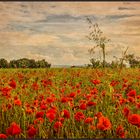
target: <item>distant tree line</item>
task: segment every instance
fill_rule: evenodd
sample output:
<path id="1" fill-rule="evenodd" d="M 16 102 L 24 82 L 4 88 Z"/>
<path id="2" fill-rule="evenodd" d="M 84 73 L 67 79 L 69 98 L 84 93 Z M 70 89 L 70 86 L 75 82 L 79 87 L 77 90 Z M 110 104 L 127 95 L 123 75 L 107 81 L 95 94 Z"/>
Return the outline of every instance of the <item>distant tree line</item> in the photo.
<path id="1" fill-rule="evenodd" d="M 133 54 L 128 54 L 124 56 L 123 59 L 129 66 L 129 67 L 134 68 L 140 68 L 140 57 L 137 57 Z M 122 63 L 122 58 L 118 58 L 120 59 L 116 59 L 116 60 L 109 63 L 110 62 L 105 62 L 105 67 L 115 68 L 126 67 L 126 64 Z M 103 64 L 102 63 L 100 60 L 97 60 L 93 58 L 91 58 L 90 61 L 91 64 L 88 64 L 87 67 L 97 68 L 101 68 Z"/>
<path id="2" fill-rule="evenodd" d="M 0 60 L 0 68 L 50 68 L 51 66 L 51 64 L 46 61 L 45 60 L 45 59 L 40 60 L 36 61 L 33 59 L 24 58 L 15 60 L 11 60 L 9 63 L 6 59 L 2 58 Z"/>

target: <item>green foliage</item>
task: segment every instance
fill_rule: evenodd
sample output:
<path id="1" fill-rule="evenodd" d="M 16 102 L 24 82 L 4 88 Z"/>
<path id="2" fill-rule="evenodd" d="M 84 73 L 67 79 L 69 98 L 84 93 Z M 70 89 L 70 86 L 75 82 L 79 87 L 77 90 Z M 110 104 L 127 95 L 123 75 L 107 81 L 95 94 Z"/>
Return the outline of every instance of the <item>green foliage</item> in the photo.
<path id="1" fill-rule="evenodd" d="M 41 60 L 40 60 L 36 62 L 36 65 L 39 69 L 40 68 L 50 67 L 50 63 L 49 65 L 48 62 L 45 61 L 45 59 Z"/>
<path id="2" fill-rule="evenodd" d="M 2 58 L 1 60 L 0 58 L 0 67 L 3 68 L 47 68 L 51 67 L 51 63 L 50 65 L 46 60 L 45 62 L 45 59 L 40 60 L 36 61 L 33 59 L 24 58 L 16 60 L 11 60 L 8 64 L 8 61 Z"/>
<path id="3" fill-rule="evenodd" d="M 140 60 L 137 56 L 136 58 L 134 54 L 129 54 L 127 55 L 126 56 L 126 61 L 128 61 L 130 66 L 130 67 L 134 68 L 135 67 L 140 67 Z"/>
<path id="4" fill-rule="evenodd" d="M 90 61 L 92 65 L 93 68 L 97 68 L 101 67 L 101 62 L 99 60 L 95 60 L 93 57 L 91 60 L 90 58 Z"/>
<path id="5" fill-rule="evenodd" d="M 106 66 L 104 67 L 111 68 L 118 68 L 123 67 L 123 68 L 127 66 L 125 64 L 121 64 L 119 61 L 112 61 L 111 63 L 107 62 L 106 61 L 104 65 Z M 98 68 L 102 68 L 102 64 L 103 65 L 101 61 L 99 60 L 97 60 L 93 58 L 90 59 L 91 64 L 88 64 L 87 67 Z"/>
<path id="6" fill-rule="evenodd" d="M 0 61 L 0 68 L 8 68 L 9 66 L 8 61 L 3 58 L 1 58 Z"/>

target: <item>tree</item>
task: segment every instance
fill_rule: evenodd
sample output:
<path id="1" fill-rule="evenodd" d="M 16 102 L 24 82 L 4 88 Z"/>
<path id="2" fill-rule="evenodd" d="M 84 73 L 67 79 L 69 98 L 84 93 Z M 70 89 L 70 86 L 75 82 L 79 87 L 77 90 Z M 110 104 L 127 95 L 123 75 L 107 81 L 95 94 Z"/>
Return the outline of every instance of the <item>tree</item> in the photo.
<path id="1" fill-rule="evenodd" d="M 21 58 L 23 59 L 18 59 L 17 62 L 19 68 L 29 68 L 29 59 L 25 58 Z"/>
<path id="2" fill-rule="evenodd" d="M 105 67 L 106 59 L 106 50 L 105 52 L 106 44 L 111 40 L 107 38 L 103 35 L 103 33 L 96 22 L 94 25 L 91 20 L 91 18 L 90 20 L 87 16 L 87 20 L 89 25 L 90 33 L 89 32 L 88 36 L 85 36 L 90 40 L 91 40 L 95 42 L 95 45 L 92 49 L 91 47 L 91 52 L 94 52 L 94 48 L 96 47 L 100 47 L 102 51 L 103 59 L 103 67 Z"/>
<path id="3" fill-rule="evenodd" d="M 9 67 L 12 68 L 17 68 L 17 61 L 15 60 L 11 60 L 9 64 Z"/>
<path id="4" fill-rule="evenodd" d="M 51 64 L 49 64 L 49 63 L 44 60 L 46 59 L 41 59 L 43 60 L 39 60 L 35 63 L 38 63 L 36 64 L 38 68 L 46 68 L 51 66 Z"/>
<path id="5" fill-rule="evenodd" d="M 90 58 L 90 61 L 92 65 L 93 68 L 98 68 L 102 65 L 101 64 L 99 60 L 95 60 L 93 57 L 91 60 Z"/>
<path id="6" fill-rule="evenodd" d="M 51 67 L 51 63 L 50 65 L 47 61 L 44 60 L 46 59 L 36 61 L 33 59 L 24 58 L 16 60 L 11 60 L 9 64 L 10 68 L 47 68 Z"/>
<path id="7" fill-rule="evenodd" d="M 3 58 L 1 58 L 0 61 L 0 68 L 8 68 L 9 66 L 9 65 L 8 61 Z"/>
<path id="8" fill-rule="evenodd" d="M 131 68 L 132 67 L 140 67 L 140 61 L 138 57 L 134 57 L 136 56 L 133 54 L 130 54 L 126 55 L 126 61 L 128 61 Z"/>
<path id="9" fill-rule="evenodd" d="M 29 68 L 37 68 L 37 65 L 35 60 L 34 59 L 30 59 L 29 62 Z"/>

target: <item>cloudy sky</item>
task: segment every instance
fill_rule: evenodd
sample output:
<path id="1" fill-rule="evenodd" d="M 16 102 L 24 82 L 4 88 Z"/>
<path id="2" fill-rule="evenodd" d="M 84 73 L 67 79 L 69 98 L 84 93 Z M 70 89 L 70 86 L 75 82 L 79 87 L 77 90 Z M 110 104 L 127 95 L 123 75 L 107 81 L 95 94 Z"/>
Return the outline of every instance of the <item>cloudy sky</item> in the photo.
<path id="1" fill-rule="evenodd" d="M 86 16 L 90 17 L 94 23 L 98 23 L 101 29 L 107 37 L 111 39 L 111 42 L 106 46 L 107 54 L 107 60 L 109 61 L 113 59 L 113 56 L 121 57 L 121 52 L 129 45 L 129 53 L 135 53 L 136 56 L 140 56 L 140 2 L 0 2 L 0 58 L 4 58 L 8 60 L 22 58 L 24 57 L 38 59 L 45 59 L 53 65 L 66 65 L 64 64 L 72 65 L 85 64 L 89 63 L 89 58 L 91 57 L 88 53 L 89 48 L 93 47 L 94 43 L 89 41 L 85 36 L 89 33 L 88 24 L 86 20 Z M 96 49 L 97 53 L 93 56 L 98 59 L 101 55 L 100 51 Z"/>

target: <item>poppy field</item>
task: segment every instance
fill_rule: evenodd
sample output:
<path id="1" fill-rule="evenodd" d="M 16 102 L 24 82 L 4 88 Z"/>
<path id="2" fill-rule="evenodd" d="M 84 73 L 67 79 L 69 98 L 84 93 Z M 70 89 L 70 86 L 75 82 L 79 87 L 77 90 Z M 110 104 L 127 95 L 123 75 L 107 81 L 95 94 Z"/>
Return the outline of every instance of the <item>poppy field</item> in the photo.
<path id="1" fill-rule="evenodd" d="M 110 69 L 95 69 L 69 68 L 67 69 L 55 68 L 49 69 L 0 69 L 0 138 L 140 138 L 139 129 L 140 131 L 140 69 L 125 68 L 122 71 Z"/>

